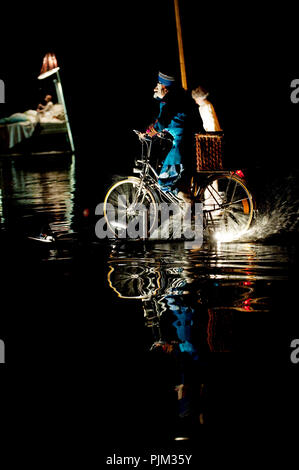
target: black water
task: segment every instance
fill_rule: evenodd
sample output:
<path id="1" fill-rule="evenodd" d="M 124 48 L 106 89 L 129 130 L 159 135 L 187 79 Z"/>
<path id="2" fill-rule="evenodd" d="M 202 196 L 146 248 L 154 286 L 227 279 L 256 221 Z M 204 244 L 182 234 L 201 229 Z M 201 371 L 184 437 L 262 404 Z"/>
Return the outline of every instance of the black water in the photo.
<path id="1" fill-rule="evenodd" d="M 236 243 L 214 244 L 207 240 L 199 248 L 176 242 L 132 242 L 115 244 L 96 239 L 94 208 L 103 196 L 108 182 L 108 171 L 87 178 L 88 170 L 82 171 L 75 157 L 60 157 L 52 159 L 18 159 L 1 162 L 1 308 L 0 335 L 6 346 L 6 369 L 17 380 L 12 392 L 14 408 L 37 426 L 55 424 L 58 435 L 68 432 L 79 442 L 82 435 L 89 435 L 92 442 L 101 431 L 102 452 L 138 443 L 145 448 L 151 445 L 174 446 L 176 437 L 185 437 L 199 445 L 205 423 L 216 429 L 274 426 L 288 427 L 298 413 L 296 379 L 299 366 L 290 362 L 290 341 L 299 337 L 297 325 L 298 259 L 297 221 L 298 217 L 297 173 L 249 171 L 248 175 L 256 195 L 258 212 L 254 226 L 248 237 Z M 49 225 L 57 241 L 49 246 L 29 239 Z M 184 397 L 180 399 L 179 385 L 184 391 Z M 98 178 L 98 185 L 89 184 Z"/>

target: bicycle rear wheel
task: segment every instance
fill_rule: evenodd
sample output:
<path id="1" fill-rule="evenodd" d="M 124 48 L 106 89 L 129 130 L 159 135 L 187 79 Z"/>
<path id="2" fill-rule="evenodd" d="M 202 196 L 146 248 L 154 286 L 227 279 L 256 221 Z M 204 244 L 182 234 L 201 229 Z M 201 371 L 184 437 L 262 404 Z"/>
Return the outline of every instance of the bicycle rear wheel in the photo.
<path id="1" fill-rule="evenodd" d="M 200 200 L 203 204 L 203 209 L 208 230 L 214 234 L 216 239 L 224 241 L 236 240 L 242 236 L 248 229 L 252 221 L 253 215 L 253 200 L 251 194 L 241 179 L 234 175 L 221 175 L 210 180 L 206 186 L 200 192 Z"/>
<path id="2" fill-rule="evenodd" d="M 126 238 L 144 238 L 150 233 L 155 224 L 157 215 L 157 211 L 155 198 L 152 192 L 141 184 L 140 178 L 130 177 L 114 184 L 108 191 L 105 197 L 104 204 L 104 216 L 109 227 L 115 237 Z"/>

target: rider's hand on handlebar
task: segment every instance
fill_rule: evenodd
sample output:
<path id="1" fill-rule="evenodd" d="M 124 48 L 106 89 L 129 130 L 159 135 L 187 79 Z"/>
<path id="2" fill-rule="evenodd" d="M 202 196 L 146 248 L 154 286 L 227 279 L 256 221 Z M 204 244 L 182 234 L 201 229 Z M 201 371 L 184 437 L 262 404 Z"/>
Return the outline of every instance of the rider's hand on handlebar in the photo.
<path id="1" fill-rule="evenodd" d="M 139 132 L 138 136 L 140 140 L 144 140 L 147 136 L 148 137 L 146 133 L 147 132 Z"/>
<path id="2" fill-rule="evenodd" d="M 139 139 L 140 140 L 144 140 L 147 136 L 147 134 L 145 132 L 143 133 L 134 129 L 133 132 L 134 132 L 138 135 Z"/>

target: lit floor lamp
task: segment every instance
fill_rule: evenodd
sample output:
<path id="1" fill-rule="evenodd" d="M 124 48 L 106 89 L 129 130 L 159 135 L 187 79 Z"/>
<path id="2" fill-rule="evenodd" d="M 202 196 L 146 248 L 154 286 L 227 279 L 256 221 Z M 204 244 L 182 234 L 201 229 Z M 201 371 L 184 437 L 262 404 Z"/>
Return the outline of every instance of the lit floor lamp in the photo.
<path id="1" fill-rule="evenodd" d="M 54 78 L 54 82 L 58 101 L 63 107 L 64 111 L 67 130 L 69 140 L 72 152 L 75 151 L 73 139 L 70 125 L 66 108 L 60 77 L 59 72 L 60 67 L 57 66 L 57 60 L 55 54 L 51 53 L 47 53 L 43 59 L 43 63 L 40 74 L 38 77 L 39 80 L 44 79 L 54 74 L 57 76 Z"/>

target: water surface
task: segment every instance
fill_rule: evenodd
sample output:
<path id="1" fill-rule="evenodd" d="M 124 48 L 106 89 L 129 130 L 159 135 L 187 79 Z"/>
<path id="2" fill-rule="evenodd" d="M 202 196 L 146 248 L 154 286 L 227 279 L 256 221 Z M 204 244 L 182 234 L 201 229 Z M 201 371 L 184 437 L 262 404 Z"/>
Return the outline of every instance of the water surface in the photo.
<path id="1" fill-rule="evenodd" d="M 206 239 L 200 248 L 191 243 L 158 241 L 110 243 L 96 238 L 91 203 L 88 211 L 83 211 L 89 184 L 79 183 L 75 157 L 58 162 L 5 161 L 1 163 L 1 196 L 0 201 L 3 298 L 9 302 L 10 310 L 1 313 L 2 335 L 7 344 L 7 362 L 19 368 L 25 358 L 33 372 L 42 371 L 69 387 L 77 378 L 80 383 L 74 394 L 83 397 L 88 409 L 101 418 L 107 441 L 124 442 L 129 422 L 131 435 L 146 442 L 159 438 L 163 442 L 173 442 L 177 437 L 196 438 L 203 424 L 225 425 L 228 421 L 238 423 L 248 420 L 253 412 L 263 422 L 275 421 L 272 405 L 273 400 L 282 400 L 282 391 L 288 386 L 284 374 L 290 371 L 289 356 L 289 342 L 295 329 L 298 253 L 296 239 L 296 199 L 282 211 L 280 202 L 268 201 L 257 215 L 256 224 L 246 238 L 236 243 L 214 243 Z M 29 241 L 28 236 L 39 234 L 44 226 L 49 226 L 56 238 L 56 243 L 48 247 Z M 95 192 L 94 208 L 104 190 Z M 286 237 L 286 226 L 291 237 Z"/>

